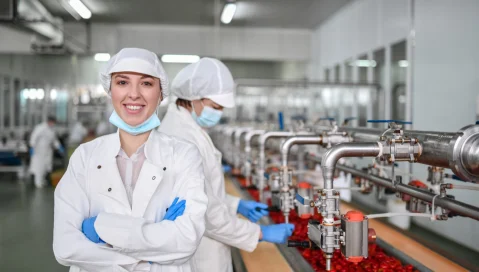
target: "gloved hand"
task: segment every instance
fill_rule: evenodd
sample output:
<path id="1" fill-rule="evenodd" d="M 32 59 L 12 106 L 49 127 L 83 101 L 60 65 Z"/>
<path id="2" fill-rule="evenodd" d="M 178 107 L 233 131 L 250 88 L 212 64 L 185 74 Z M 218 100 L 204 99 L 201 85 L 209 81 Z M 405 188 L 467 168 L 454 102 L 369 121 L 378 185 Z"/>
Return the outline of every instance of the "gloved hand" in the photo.
<path id="1" fill-rule="evenodd" d="M 231 166 L 227 165 L 222 165 L 223 172 L 226 173 L 230 173 L 232 169 Z"/>
<path id="2" fill-rule="evenodd" d="M 94 223 L 95 223 L 97 217 L 95 216 L 93 217 L 91 217 L 84 220 L 82 224 L 82 231 L 89 240 L 95 243 L 105 243 L 99 236 L 96 231 L 94 227 Z"/>
<path id="3" fill-rule="evenodd" d="M 294 225 L 292 224 L 286 224 L 281 224 L 272 225 L 264 226 L 260 226 L 260 227 L 262 234 L 262 239 L 259 241 L 265 241 L 273 243 L 281 244 L 285 244 L 287 240 L 287 238 L 291 236 L 294 230 Z"/>
<path id="4" fill-rule="evenodd" d="M 184 200 L 182 200 L 178 202 L 179 197 L 176 197 L 173 202 L 167 210 L 163 220 L 168 220 L 173 221 L 179 216 L 183 215 L 185 209 L 185 205 L 186 201 Z"/>
<path id="5" fill-rule="evenodd" d="M 32 156 L 33 156 L 34 152 L 34 148 L 32 146 L 29 150 L 29 155 Z"/>
<path id="6" fill-rule="evenodd" d="M 267 211 L 268 206 L 265 204 L 258 202 L 252 201 L 240 200 L 238 207 L 237 212 L 249 219 L 252 222 L 256 222 L 262 217 L 269 214 L 268 209 Z M 255 208 L 259 208 L 258 210 Z"/>

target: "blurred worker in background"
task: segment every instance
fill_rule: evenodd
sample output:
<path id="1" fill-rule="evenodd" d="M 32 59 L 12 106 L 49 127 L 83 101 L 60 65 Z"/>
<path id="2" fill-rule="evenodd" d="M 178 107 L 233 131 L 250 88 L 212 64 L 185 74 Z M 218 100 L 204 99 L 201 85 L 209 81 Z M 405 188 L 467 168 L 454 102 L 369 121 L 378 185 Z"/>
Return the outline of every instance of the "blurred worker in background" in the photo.
<path id="1" fill-rule="evenodd" d="M 44 187 L 47 174 L 51 172 L 53 167 L 53 152 L 56 148 L 62 156 L 66 152 L 58 140 L 54 128 L 56 122 L 56 118 L 51 116 L 47 118 L 47 122 L 41 123 L 36 126 L 31 134 L 29 142 L 30 148 L 30 156 L 31 156 L 29 172 L 34 175 L 34 185 L 38 188 Z"/>
<path id="2" fill-rule="evenodd" d="M 223 107 L 234 107 L 234 83 L 231 73 L 225 65 L 218 60 L 210 58 L 203 58 L 199 62 L 189 65 L 180 71 L 172 83 L 172 93 L 178 97 L 176 104 L 170 104 L 159 131 L 184 139 L 195 144 L 200 151 L 203 161 L 204 172 L 206 179 L 206 190 L 209 200 L 206 216 L 206 232 L 194 257 L 198 271 L 233 272 L 230 245 L 251 252 L 256 248 L 259 241 L 266 241 L 276 243 L 285 243 L 287 239 L 293 232 L 294 224 L 282 224 L 266 226 L 260 226 L 254 223 L 263 216 L 268 214 L 266 205 L 258 202 L 242 200 L 226 194 L 224 179 L 221 162 L 222 155 L 215 147 L 210 137 L 202 128 L 214 127 L 221 119 Z M 243 215 L 251 221 L 238 218 L 237 213 Z"/>
<path id="3" fill-rule="evenodd" d="M 72 267 L 70 271 L 119 271 L 186 272 L 195 271 L 194 263 L 189 260 L 196 250 L 205 229 L 205 215 L 207 204 L 200 154 L 194 145 L 156 131 L 160 121 L 156 112 L 160 103 L 168 93 L 168 78 L 156 54 L 145 49 L 125 48 L 110 59 L 101 75 L 102 85 L 110 97 L 114 110 L 108 121 L 118 128 L 118 132 L 101 137 L 79 146 L 72 155 L 67 171 L 56 188 L 55 195 L 53 252 L 59 263 Z"/>
<path id="4" fill-rule="evenodd" d="M 74 124 L 74 125 L 70 132 L 68 142 L 68 156 L 70 157 L 74 150 L 82 143 L 84 139 L 87 135 L 87 129 L 84 124 L 85 124 L 85 122 L 79 121 Z"/>
<path id="5" fill-rule="evenodd" d="M 98 124 L 95 131 L 96 136 L 98 137 L 106 135 L 110 133 L 109 129 L 109 125 L 110 126 L 108 122 L 104 120 L 103 120 L 98 123 Z"/>

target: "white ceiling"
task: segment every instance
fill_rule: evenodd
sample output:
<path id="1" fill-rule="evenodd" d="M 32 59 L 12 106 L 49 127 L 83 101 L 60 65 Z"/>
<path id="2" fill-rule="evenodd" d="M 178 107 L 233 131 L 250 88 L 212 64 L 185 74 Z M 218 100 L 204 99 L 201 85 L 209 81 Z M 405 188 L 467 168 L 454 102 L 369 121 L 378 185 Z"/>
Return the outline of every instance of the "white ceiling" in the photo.
<path id="1" fill-rule="evenodd" d="M 215 18 L 219 18 L 219 14 L 215 15 L 215 0 L 82 0 L 85 5 L 92 11 L 93 15 L 91 19 L 94 22 L 127 23 L 179 24 L 184 25 L 214 25 Z M 325 20 L 340 8 L 355 0 L 239 0 L 236 13 L 231 26 L 258 27 L 303 28 L 312 29 Z M 64 8 L 61 3 L 67 0 L 40 0 L 51 13 L 62 18 L 67 21 L 75 20 Z M 220 0 L 220 13 L 225 1 Z"/>

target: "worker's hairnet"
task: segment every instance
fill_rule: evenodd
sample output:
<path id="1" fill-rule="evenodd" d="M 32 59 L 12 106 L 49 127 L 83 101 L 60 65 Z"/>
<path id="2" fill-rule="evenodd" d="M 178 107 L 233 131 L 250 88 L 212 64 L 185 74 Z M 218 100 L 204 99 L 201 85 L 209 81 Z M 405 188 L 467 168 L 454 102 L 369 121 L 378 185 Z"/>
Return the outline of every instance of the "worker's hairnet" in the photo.
<path id="1" fill-rule="evenodd" d="M 219 60 L 211 58 L 203 58 L 195 63 L 189 65 L 180 71 L 173 81 L 171 86 L 173 94 L 178 97 L 189 101 L 207 98 L 224 107 L 230 108 L 235 106 L 234 93 L 235 84 L 232 75 L 226 66 Z"/>
<path id="2" fill-rule="evenodd" d="M 106 92 L 110 95 L 111 79 L 111 74 L 118 72 L 134 72 L 148 75 L 154 77 L 159 78 L 164 99 L 168 94 L 168 77 L 160 61 L 155 53 L 144 49 L 136 48 L 124 48 L 111 58 L 104 69 L 100 74 L 101 83 Z"/>

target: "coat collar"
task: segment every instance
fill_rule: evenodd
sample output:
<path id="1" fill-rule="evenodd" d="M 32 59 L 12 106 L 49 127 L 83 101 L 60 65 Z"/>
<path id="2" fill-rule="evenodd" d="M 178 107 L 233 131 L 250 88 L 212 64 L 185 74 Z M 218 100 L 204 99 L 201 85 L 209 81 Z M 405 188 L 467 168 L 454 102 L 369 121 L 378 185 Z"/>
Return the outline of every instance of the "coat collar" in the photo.
<path id="1" fill-rule="evenodd" d="M 155 141 L 162 136 L 157 135 L 160 134 L 154 128 L 150 134 L 144 146 L 145 156 L 147 160 L 156 162 L 160 159 L 166 157 L 153 151 L 155 147 L 158 147 L 158 145 L 155 145 Z M 121 144 L 119 130 L 110 137 L 106 139 L 107 149 L 105 153 L 106 157 L 108 161 L 116 161 L 117 156 L 120 152 L 121 148 Z"/>
<path id="2" fill-rule="evenodd" d="M 167 112 L 175 115 L 182 119 L 184 122 L 194 130 L 203 131 L 203 130 L 196 122 L 193 118 L 191 112 L 189 112 L 186 108 L 179 106 L 178 106 L 174 103 L 173 103 L 168 106 L 168 110 Z"/>
<path id="3" fill-rule="evenodd" d="M 218 151 L 214 145 L 210 137 L 206 131 L 196 123 L 196 121 L 192 118 L 191 114 L 188 110 L 183 107 L 179 106 L 179 108 L 175 103 L 170 104 L 165 118 L 172 118 L 168 121 L 176 122 L 178 121 L 174 121 L 179 117 L 184 123 L 180 125 L 186 125 L 193 130 L 193 134 L 197 139 L 197 141 L 193 141 L 200 143 L 203 141 L 199 140 L 199 135 L 203 135 L 204 141 L 206 141 L 208 144 L 214 151 L 216 156 L 221 156 L 221 152 Z M 201 151 L 202 146 L 197 146 Z M 190 138 L 189 141 L 192 141 Z"/>
<path id="4" fill-rule="evenodd" d="M 159 132 L 152 130 L 145 145 L 145 155 L 146 159 L 141 169 L 133 195 L 132 200 L 131 214 L 138 217 L 142 217 L 147 208 L 152 197 L 155 193 L 157 188 L 161 182 L 166 171 L 172 171 L 172 165 L 169 163 L 174 155 L 172 139 Z M 108 180 L 110 185 L 115 189 L 106 194 L 106 195 L 114 199 L 130 210 L 130 206 L 123 183 L 119 174 L 116 159 L 121 147 L 119 135 L 118 132 L 106 138 L 104 143 L 106 147 L 105 153 L 107 162 L 105 166 L 107 175 L 103 180 Z"/>

